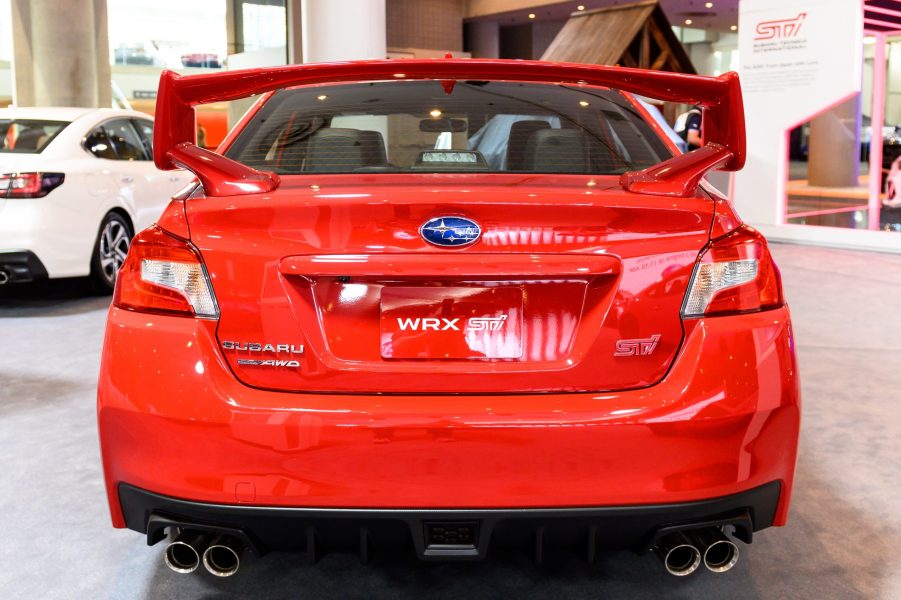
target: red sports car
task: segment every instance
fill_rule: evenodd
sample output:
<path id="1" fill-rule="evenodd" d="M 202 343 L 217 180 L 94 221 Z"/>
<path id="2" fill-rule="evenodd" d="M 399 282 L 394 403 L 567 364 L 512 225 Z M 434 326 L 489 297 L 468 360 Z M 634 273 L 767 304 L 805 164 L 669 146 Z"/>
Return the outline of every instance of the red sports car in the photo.
<path id="1" fill-rule="evenodd" d="M 702 179 L 709 169 L 738 170 L 744 162 L 744 119 L 738 78 L 733 74 L 712 78 L 611 67 L 517 61 L 444 59 L 305 65 L 191 76 L 162 73 L 153 154 L 160 169 L 186 168 L 198 182 L 173 199 L 157 224 L 137 234 L 121 271 L 109 315 L 98 395 L 100 438 L 113 525 L 144 533 L 151 544 L 170 537 L 165 560 L 177 572 L 205 569 L 223 577 L 238 571 L 241 551 L 370 552 L 406 546 L 424 559 L 478 559 L 503 546 L 526 547 L 539 561 L 544 553 L 576 547 L 590 561 L 600 547 L 654 550 L 674 575 L 729 570 L 754 532 L 787 522 L 799 426 L 799 393 L 790 319 L 777 269 L 762 236 L 739 220 L 727 201 Z M 680 155 L 635 94 L 703 107 L 705 146 Z M 215 152 L 196 147 L 194 106 L 252 95 L 262 96 Z"/>

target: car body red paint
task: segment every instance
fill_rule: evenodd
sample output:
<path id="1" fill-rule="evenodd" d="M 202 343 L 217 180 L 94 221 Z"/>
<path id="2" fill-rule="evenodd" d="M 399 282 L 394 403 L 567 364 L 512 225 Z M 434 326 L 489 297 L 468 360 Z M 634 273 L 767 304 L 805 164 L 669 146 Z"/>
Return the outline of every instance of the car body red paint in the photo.
<path id="1" fill-rule="evenodd" d="M 114 526 L 146 530 L 147 523 L 132 523 L 120 503 L 122 485 L 202 505 L 374 510 L 595 508 L 670 505 L 727 497 L 777 482 L 780 494 L 772 516 L 754 528 L 785 524 L 792 486 L 799 421 L 799 392 L 790 319 L 775 269 L 762 238 L 740 222 L 728 202 L 698 181 L 711 165 L 741 166 L 744 131 L 736 78 L 702 78 L 588 66 L 451 60 L 354 63 L 183 78 L 163 77 L 155 148 L 159 166 L 195 169 L 203 186 L 174 199 L 156 228 L 141 234 L 122 273 L 107 327 L 98 396 L 99 427 L 107 488 Z M 215 153 L 199 150 L 183 137 L 191 105 L 290 86 L 384 79 L 394 73 L 425 80 L 487 79 L 568 83 L 576 79 L 677 99 L 688 97 L 715 107 L 709 130 L 720 140 L 697 152 L 633 174 L 428 173 L 271 174 L 222 156 L 275 95 L 265 95 Z M 202 262 L 217 303 L 218 318 L 196 318 L 183 295 L 139 281 L 147 262 L 170 246 Z M 710 314 L 682 317 L 694 275 L 703 264 L 750 258 L 757 261 L 749 283 L 713 295 Z M 418 234 L 421 224 L 442 214 L 468 218 L 481 225 L 481 238 L 462 249 L 434 247 Z M 264 369 L 256 360 L 283 361 Z M 495 331 L 487 319 L 504 321 Z"/>

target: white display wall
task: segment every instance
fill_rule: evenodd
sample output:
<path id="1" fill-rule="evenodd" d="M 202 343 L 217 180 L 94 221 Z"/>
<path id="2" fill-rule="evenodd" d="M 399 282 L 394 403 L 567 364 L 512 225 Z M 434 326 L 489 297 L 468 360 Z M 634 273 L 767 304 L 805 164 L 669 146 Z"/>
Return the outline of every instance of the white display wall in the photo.
<path id="1" fill-rule="evenodd" d="M 788 131 L 859 93 L 862 85 L 863 13 L 861 0 L 742 0 L 739 5 L 739 55 L 748 137 L 748 159 L 745 168 L 733 177 L 731 196 L 741 217 L 772 239 L 901 252 L 901 235 L 890 232 L 785 224 L 785 211 L 788 162 Z"/>

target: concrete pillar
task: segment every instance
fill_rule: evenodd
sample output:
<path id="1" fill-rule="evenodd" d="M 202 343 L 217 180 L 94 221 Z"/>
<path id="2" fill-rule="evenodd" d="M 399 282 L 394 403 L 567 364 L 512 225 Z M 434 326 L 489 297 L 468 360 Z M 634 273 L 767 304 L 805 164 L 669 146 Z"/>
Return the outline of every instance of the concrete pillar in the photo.
<path id="1" fill-rule="evenodd" d="M 859 184 L 860 130 L 860 98 L 859 94 L 813 119 L 810 126 L 808 166 L 808 178 L 810 185 L 829 187 L 854 187 Z"/>
<path id="2" fill-rule="evenodd" d="M 106 0 L 11 0 L 13 40 L 13 103 L 19 106 L 58 106 L 111 107 L 111 79 Z"/>
<path id="3" fill-rule="evenodd" d="M 500 58 L 500 29 L 498 21 L 474 21 L 466 24 L 466 35 L 467 49 L 474 58 Z"/>
<path id="4" fill-rule="evenodd" d="M 303 28 L 301 0 L 287 0 L 286 4 L 287 28 L 286 34 L 287 54 L 287 62 L 290 64 L 299 64 L 303 62 Z"/>
<path id="5" fill-rule="evenodd" d="M 320 62 L 387 58 L 385 0 L 302 0 L 302 46 L 303 62 Z"/>

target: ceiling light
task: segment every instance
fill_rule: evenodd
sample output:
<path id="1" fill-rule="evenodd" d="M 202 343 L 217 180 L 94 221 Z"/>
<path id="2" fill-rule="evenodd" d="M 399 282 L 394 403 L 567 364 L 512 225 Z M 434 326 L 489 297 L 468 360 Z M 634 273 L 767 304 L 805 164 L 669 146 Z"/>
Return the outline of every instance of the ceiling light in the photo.
<path id="1" fill-rule="evenodd" d="M 737 25 L 732 25 L 730 28 L 731 31 L 737 31 Z"/>
<path id="2" fill-rule="evenodd" d="M 685 25 L 692 25 L 693 22 L 692 19 L 687 19 L 684 21 Z"/>
<path id="3" fill-rule="evenodd" d="M 329 97 L 326 95 L 319 95 L 318 97 L 317 95 L 317 100 L 322 101 L 326 100 Z"/>
<path id="4" fill-rule="evenodd" d="M 583 5 L 578 5 L 577 8 L 578 11 L 583 11 L 585 10 L 585 6 Z"/>
<path id="5" fill-rule="evenodd" d="M 529 19 L 535 19 L 536 17 L 535 13 L 529 13 L 528 16 Z"/>
<path id="6" fill-rule="evenodd" d="M 705 7 L 709 9 L 713 8 L 713 2 L 706 2 L 705 5 Z"/>
<path id="7" fill-rule="evenodd" d="M 590 104 L 588 101 L 582 100 L 578 102 L 580 106 L 585 107 L 589 106 Z"/>
<path id="8" fill-rule="evenodd" d="M 431 110 L 429 114 L 434 118 L 438 118 L 442 115 L 442 111 L 441 110 L 436 108 L 436 109 Z"/>

